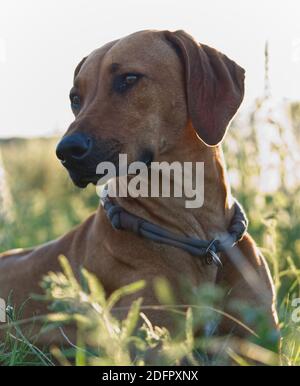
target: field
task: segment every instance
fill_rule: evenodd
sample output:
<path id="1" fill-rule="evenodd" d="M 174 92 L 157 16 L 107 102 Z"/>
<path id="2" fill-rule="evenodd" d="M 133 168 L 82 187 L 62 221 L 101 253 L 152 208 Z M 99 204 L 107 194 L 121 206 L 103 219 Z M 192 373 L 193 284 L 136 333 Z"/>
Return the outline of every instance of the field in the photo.
<path id="1" fill-rule="evenodd" d="M 278 106 L 273 111 L 266 101 L 257 101 L 251 113 L 247 116 L 236 118 L 224 143 L 225 156 L 234 193 L 243 205 L 249 217 L 251 233 L 269 262 L 276 287 L 283 343 L 280 357 L 274 356 L 264 347 L 264 342 L 252 343 L 262 364 L 277 364 L 300 365 L 300 316 L 298 311 L 296 320 L 292 318 L 298 304 L 295 299 L 300 298 L 300 159 L 300 105 L 295 104 Z M 0 169 L 2 173 L 0 177 L 0 251 L 12 248 L 32 246 L 58 237 L 86 218 L 98 206 L 98 198 L 92 185 L 86 191 L 75 188 L 55 157 L 56 138 L 23 140 L 19 139 L 3 140 L 0 144 Z M 50 276 L 45 283 L 48 295 L 57 302 L 50 323 L 64 323 L 69 317 L 64 310 L 67 301 L 69 307 L 77 310 L 73 316 L 83 332 L 78 338 L 72 354 L 77 364 L 131 364 L 129 341 L 134 342 L 140 348 L 134 364 L 144 364 L 147 349 L 162 344 L 160 363 L 170 364 L 179 362 L 184 354 L 191 363 L 205 363 L 205 356 L 200 354 L 203 343 L 194 339 L 191 325 L 197 311 L 191 307 L 186 315 L 185 335 L 174 342 L 166 332 L 153 328 L 146 319 L 144 329 L 136 337 L 133 330 L 139 316 L 140 304 L 134 304 L 127 320 L 121 325 L 110 315 L 111 306 L 122 293 L 115 294 L 115 299 L 105 300 L 101 286 L 85 271 L 84 275 L 90 290 L 89 298 L 82 302 L 85 291 L 73 282 L 69 268 L 65 265 L 65 277 Z M 12 365 L 41 364 L 50 365 L 57 361 L 68 365 L 70 354 L 57 348 L 52 348 L 50 353 L 41 351 L 23 337 L 15 310 L 9 310 L 13 331 L 6 342 L 0 343 L 0 364 Z M 114 332 L 110 334 L 106 325 L 93 308 L 94 302 L 102 307 Z M 247 359 L 237 353 L 231 353 L 231 358 L 238 364 L 247 364 Z M 65 301 L 63 296 L 57 297 L 57 288 L 72 294 Z M 123 293 L 134 291 L 143 283 L 138 283 L 131 288 L 123 288 Z M 160 283 L 160 290 L 164 295 L 168 293 L 165 283 Z M 98 338 L 97 347 L 90 348 L 90 342 Z M 59 288 L 64 279 L 64 287 Z"/>

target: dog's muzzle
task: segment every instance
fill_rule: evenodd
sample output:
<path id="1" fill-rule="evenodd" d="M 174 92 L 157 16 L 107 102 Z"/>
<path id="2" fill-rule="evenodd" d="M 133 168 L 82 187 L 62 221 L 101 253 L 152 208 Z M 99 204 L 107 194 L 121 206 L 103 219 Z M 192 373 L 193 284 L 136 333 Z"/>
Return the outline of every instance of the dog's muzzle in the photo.
<path id="1" fill-rule="evenodd" d="M 119 141 L 113 139 L 99 140 L 97 141 L 94 137 L 81 132 L 77 132 L 66 136 L 57 144 L 56 153 L 62 164 L 68 171 L 71 178 L 75 185 L 82 188 L 86 187 L 90 183 L 96 184 L 102 175 L 96 174 L 97 167 L 100 162 L 108 161 L 116 165 L 118 164 L 118 158 L 121 148 Z"/>

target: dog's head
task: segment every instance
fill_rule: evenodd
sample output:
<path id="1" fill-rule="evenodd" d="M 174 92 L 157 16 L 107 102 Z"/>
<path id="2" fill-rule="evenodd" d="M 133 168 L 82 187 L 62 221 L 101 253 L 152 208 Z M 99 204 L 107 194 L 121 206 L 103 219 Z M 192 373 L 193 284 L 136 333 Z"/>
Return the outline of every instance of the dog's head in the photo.
<path id="1" fill-rule="evenodd" d="M 93 52 L 81 61 L 75 70 L 73 86 L 70 93 L 71 107 L 76 118 L 57 147 L 57 155 L 69 172 L 75 184 L 84 188 L 89 182 L 97 182 L 96 168 L 99 162 L 110 161 L 117 165 L 119 153 L 128 154 L 128 162 L 141 161 L 148 163 L 177 145 L 188 123 L 191 122 L 201 140 L 209 146 L 217 146 L 224 136 L 228 125 L 239 107 L 244 95 L 244 70 L 229 58 L 208 46 L 199 44 L 189 35 L 182 31 L 171 32 L 167 31 L 141 31 L 119 40 L 111 42 Z"/>

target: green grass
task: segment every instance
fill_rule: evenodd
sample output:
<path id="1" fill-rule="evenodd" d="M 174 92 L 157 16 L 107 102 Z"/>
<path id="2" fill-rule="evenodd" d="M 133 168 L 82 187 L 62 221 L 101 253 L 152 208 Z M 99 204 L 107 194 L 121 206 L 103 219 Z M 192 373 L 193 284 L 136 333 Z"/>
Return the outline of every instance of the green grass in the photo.
<path id="1" fill-rule="evenodd" d="M 292 305 L 292 300 L 300 297 L 300 181 L 296 179 L 290 183 L 289 179 L 299 167 L 297 156 L 300 146 L 300 107 L 296 104 L 289 106 L 290 124 L 283 128 L 276 122 L 271 123 L 274 131 L 280 140 L 271 145 L 272 154 L 277 160 L 278 185 L 275 191 L 267 192 L 259 179 L 263 172 L 262 141 L 269 141 L 261 131 L 270 116 L 260 125 L 257 120 L 258 104 L 249 116 L 248 120 L 241 122 L 237 119 L 232 126 L 224 143 L 225 158 L 233 183 L 233 192 L 243 205 L 250 219 L 250 232 L 267 258 L 275 282 L 283 341 L 281 358 L 269 352 L 263 340 L 246 342 L 243 353 L 233 349 L 229 353 L 231 360 L 242 365 L 252 362 L 247 355 L 252 349 L 263 364 L 280 363 L 291 365 L 300 365 L 300 323 L 293 322 L 291 316 L 295 309 Z M 202 301 L 204 294 L 200 292 L 187 311 L 171 308 L 170 312 L 180 314 L 184 328 L 176 338 L 171 338 L 168 332 L 154 327 L 143 316 L 143 305 L 138 301 L 134 303 L 127 319 L 122 322 L 116 320 L 110 313 L 112 301 L 106 299 L 99 283 L 86 272 L 82 273 L 87 282 L 85 289 L 73 280 L 68 269 L 64 264 L 65 276 L 51 275 L 45 282 L 46 295 L 54 304 L 52 315 L 48 321 L 53 328 L 66 323 L 76 323 L 79 328 L 77 342 L 67 352 L 56 347 L 49 353 L 36 347 L 34 337 L 29 342 L 22 333 L 21 310 L 10 310 L 9 318 L 11 329 L 5 341 L 0 343 L 0 364 L 11 365 L 51 365 L 58 362 L 67 364 L 74 361 L 78 364 L 143 364 L 148 361 L 152 351 L 156 352 L 155 359 L 165 364 L 179 363 L 183 359 L 189 363 L 203 363 L 218 364 L 227 359 L 220 354 L 223 342 L 194 337 L 192 332 L 194 324 L 198 321 L 199 307 L 210 309 L 211 305 Z M 37 245 L 57 237 L 85 219 L 98 206 L 98 198 L 92 186 L 83 191 L 74 187 L 54 155 L 56 140 L 51 139 L 1 141 L 0 148 L 7 184 L 0 188 L 0 250 Z M 123 296 L 127 290 L 136 290 L 135 286 L 121 290 L 116 296 Z M 166 286 L 161 284 L 162 299 L 166 298 Z M 292 143 L 285 140 L 287 131 L 292 137 Z M 144 326 L 136 329 L 135 325 Z M 215 355 L 208 355 L 212 350 Z M 132 349 L 135 354 L 130 356 Z"/>

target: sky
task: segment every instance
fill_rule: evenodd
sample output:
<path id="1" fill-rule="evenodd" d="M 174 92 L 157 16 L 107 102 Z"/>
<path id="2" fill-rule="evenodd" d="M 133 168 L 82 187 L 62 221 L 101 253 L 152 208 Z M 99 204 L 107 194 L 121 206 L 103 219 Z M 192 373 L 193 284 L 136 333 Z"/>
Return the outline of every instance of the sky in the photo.
<path id="1" fill-rule="evenodd" d="M 255 98 L 262 95 L 264 87 L 264 46 L 267 39 L 269 42 L 271 91 L 274 98 L 300 99 L 300 0 L 192 0 L 116 0 L 112 1 L 92 0 L 0 0 L 0 137 L 19 136 L 41 136 L 64 132 L 72 120 L 68 97 L 72 82 L 74 68 L 81 58 L 96 48 L 112 40 L 142 29 L 183 29 L 190 33 L 200 42 L 208 44 L 225 53 L 246 69 L 246 97 L 242 109 L 246 109 Z"/>

